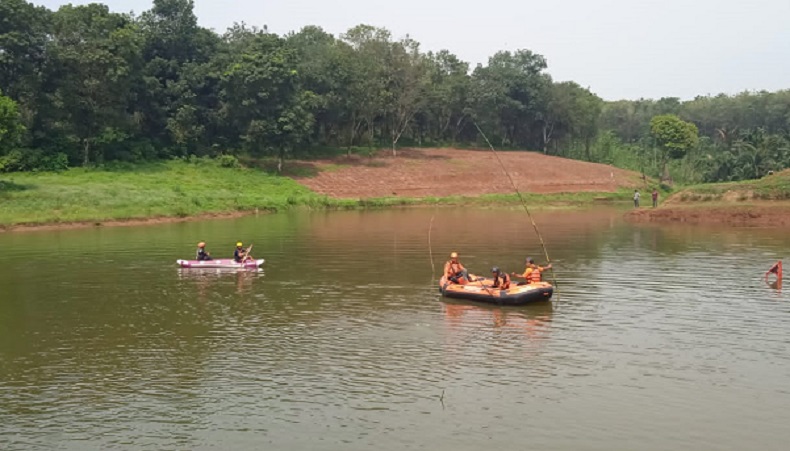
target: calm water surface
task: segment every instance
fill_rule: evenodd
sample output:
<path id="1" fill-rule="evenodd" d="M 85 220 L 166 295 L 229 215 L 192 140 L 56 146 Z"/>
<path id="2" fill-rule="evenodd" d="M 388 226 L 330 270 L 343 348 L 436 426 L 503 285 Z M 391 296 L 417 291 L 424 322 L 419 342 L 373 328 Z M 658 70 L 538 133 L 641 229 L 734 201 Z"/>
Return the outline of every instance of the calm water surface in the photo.
<path id="1" fill-rule="evenodd" d="M 790 253 L 790 237 L 782 230 L 629 225 L 620 220 L 621 212 L 610 210 L 540 214 L 537 219 L 556 267 L 560 296 L 552 302 L 511 309 L 441 300 L 432 281 L 431 251 L 438 274 L 448 252 L 458 250 L 468 268 L 482 274 L 494 264 L 517 272 L 526 256 L 540 257 L 540 247 L 523 211 L 419 209 L 372 212 L 301 213 L 143 227 L 0 234 L 0 450 L 216 449 L 291 449 L 328 450 L 385 449 L 471 450 L 485 449 L 598 450 L 785 450 L 790 439 L 790 297 L 760 280 L 770 264 Z M 230 255 L 236 240 L 254 243 L 253 255 L 267 259 L 263 272 L 179 271 L 173 261 L 191 257 L 199 240 L 206 240 L 214 256 Z"/>

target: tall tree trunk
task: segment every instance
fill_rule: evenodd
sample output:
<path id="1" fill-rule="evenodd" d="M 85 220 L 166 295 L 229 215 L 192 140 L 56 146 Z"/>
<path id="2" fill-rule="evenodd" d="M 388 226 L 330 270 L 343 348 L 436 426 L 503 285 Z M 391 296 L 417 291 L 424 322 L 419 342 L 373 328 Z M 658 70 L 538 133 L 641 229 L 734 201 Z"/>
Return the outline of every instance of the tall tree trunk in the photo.
<path id="1" fill-rule="evenodd" d="M 441 140 L 444 137 L 447 130 L 448 129 L 452 119 L 452 115 L 450 113 L 447 117 L 447 119 L 444 123 L 439 132 L 439 136 L 437 138 Z"/>
<path id="2" fill-rule="evenodd" d="M 354 141 L 357 136 L 359 136 L 361 128 L 366 122 L 365 118 L 357 120 L 356 115 L 353 116 L 350 131 L 350 137 L 347 151 L 347 155 L 350 156 Z"/>
<path id="3" fill-rule="evenodd" d="M 91 139 L 88 138 L 84 139 L 83 160 L 83 166 L 87 166 L 89 164 L 90 148 L 90 140 Z"/>
<path id="4" fill-rule="evenodd" d="M 463 128 L 462 125 L 464 121 L 465 117 L 465 115 L 461 115 L 456 123 L 455 127 L 453 131 L 452 140 L 454 145 L 457 141 L 459 136 Z"/>
<path id="5" fill-rule="evenodd" d="M 585 137 L 584 142 L 585 148 L 585 152 L 587 156 L 588 161 L 592 161 L 591 152 L 591 142 L 589 137 Z"/>
<path id="6" fill-rule="evenodd" d="M 397 157 L 396 149 L 396 145 L 402 135 L 408 127 L 409 123 L 412 119 L 414 114 L 404 114 L 400 119 L 396 125 L 391 129 L 393 157 Z"/>
<path id="7" fill-rule="evenodd" d="M 374 119 L 373 117 L 369 117 L 365 119 L 364 120 L 367 125 L 368 136 L 369 142 L 371 145 L 374 141 L 375 129 Z"/>
<path id="8" fill-rule="evenodd" d="M 549 124 L 544 122 L 542 130 L 543 134 L 543 151 L 544 155 L 547 154 L 548 145 L 551 139 L 553 132 L 554 126 L 553 124 L 549 125 Z"/>

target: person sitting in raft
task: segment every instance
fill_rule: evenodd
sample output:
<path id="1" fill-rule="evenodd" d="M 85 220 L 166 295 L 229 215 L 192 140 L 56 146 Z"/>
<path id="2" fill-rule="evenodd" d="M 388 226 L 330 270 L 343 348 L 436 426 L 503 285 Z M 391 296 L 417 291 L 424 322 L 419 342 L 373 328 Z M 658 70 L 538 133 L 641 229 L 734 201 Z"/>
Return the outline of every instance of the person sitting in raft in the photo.
<path id="1" fill-rule="evenodd" d="M 201 261 L 207 261 L 212 260 L 210 253 L 205 250 L 206 243 L 205 242 L 202 242 L 198 243 L 198 248 L 196 254 L 196 260 Z"/>
<path id="2" fill-rule="evenodd" d="M 510 288 L 511 281 L 510 277 L 507 273 L 502 271 L 498 267 L 494 267 L 490 270 L 494 276 L 493 288 L 499 288 L 503 290 L 506 290 Z"/>
<path id="3" fill-rule="evenodd" d="M 541 273 L 547 269 L 553 268 L 552 267 L 551 263 L 545 267 L 542 267 L 535 264 L 533 259 L 527 256 L 526 261 L 527 266 L 524 273 L 520 275 L 512 272 L 512 276 L 525 279 L 526 281 L 518 284 L 527 284 L 538 283 L 542 281 Z"/>
<path id="4" fill-rule="evenodd" d="M 453 251 L 450 255 L 450 260 L 446 262 L 444 269 L 444 274 L 448 281 L 458 284 L 466 284 L 469 280 L 469 274 L 465 267 L 459 262 L 457 253 Z"/>
<path id="5" fill-rule="evenodd" d="M 234 251 L 234 258 L 233 256 L 235 262 L 240 263 L 249 259 L 248 250 L 243 247 L 243 242 L 236 242 L 236 248 Z"/>

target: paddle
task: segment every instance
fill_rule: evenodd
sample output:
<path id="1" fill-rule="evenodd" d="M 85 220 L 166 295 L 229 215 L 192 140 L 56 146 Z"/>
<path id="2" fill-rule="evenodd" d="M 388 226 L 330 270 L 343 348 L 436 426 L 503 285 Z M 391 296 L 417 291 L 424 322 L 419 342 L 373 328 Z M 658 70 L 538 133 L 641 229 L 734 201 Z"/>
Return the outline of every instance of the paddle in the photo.
<path id="1" fill-rule="evenodd" d="M 475 276 L 475 281 L 471 280 L 472 275 L 470 275 L 469 282 L 472 284 L 478 283 L 481 288 L 485 289 L 488 294 L 493 297 L 494 295 L 491 289 L 490 290 L 486 284 L 485 286 L 484 280 L 485 282 L 486 278 L 477 276 Z"/>
<path id="2" fill-rule="evenodd" d="M 248 260 L 246 259 L 251 259 L 251 256 L 250 258 L 249 254 L 253 246 L 253 244 L 251 244 L 246 250 L 244 255 L 242 258 L 241 262 L 242 264 Z"/>

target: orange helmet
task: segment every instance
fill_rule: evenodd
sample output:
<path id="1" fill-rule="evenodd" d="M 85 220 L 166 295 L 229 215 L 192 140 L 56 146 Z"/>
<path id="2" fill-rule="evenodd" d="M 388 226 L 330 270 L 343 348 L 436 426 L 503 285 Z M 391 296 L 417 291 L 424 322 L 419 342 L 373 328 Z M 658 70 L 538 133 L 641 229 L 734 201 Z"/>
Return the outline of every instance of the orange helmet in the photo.
<path id="1" fill-rule="evenodd" d="M 199 242 L 198 245 L 199 248 L 204 248 L 206 245 L 206 243 L 204 242 Z"/>

